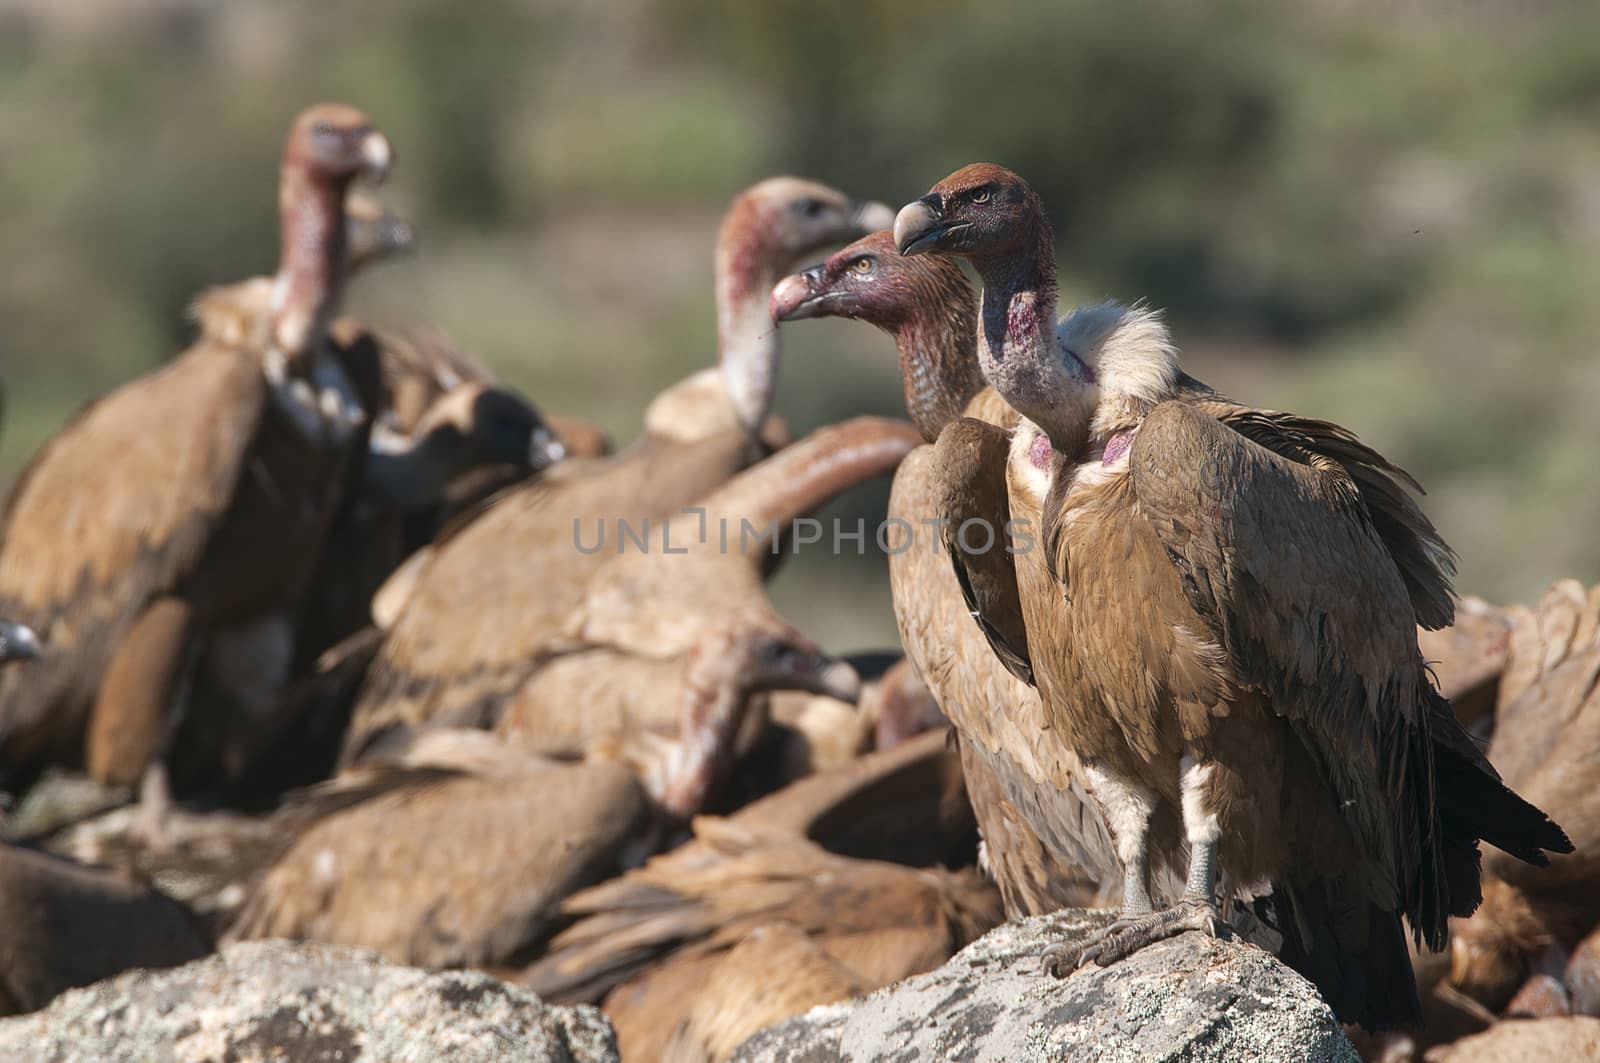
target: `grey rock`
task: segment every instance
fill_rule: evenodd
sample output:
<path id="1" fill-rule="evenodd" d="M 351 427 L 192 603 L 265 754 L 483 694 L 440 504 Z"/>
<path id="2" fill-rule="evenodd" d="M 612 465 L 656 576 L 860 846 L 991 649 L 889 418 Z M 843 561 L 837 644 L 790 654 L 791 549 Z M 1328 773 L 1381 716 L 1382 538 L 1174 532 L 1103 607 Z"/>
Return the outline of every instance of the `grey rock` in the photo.
<path id="1" fill-rule="evenodd" d="M 1060 981 L 1042 972 L 1039 956 L 1049 946 L 1081 939 L 1113 917 L 1110 913 L 1070 910 L 1004 925 L 965 948 L 941 968 L 884 988 L 862 1000 L 820 1007 L 755 1035 L 734 1053 L 735 1063 L 822 1063 L 960 1060 L 969 1063 L 1025 1063 L 1029 1061 L 1214 1061 L 1230 1063 L 1356 1063 L 1355 1050 L 1311 984 L 1260 948 L 1192 933 L 1156 944 L 1109 968 L 1087 967 Z"/>
<path id="2" fill-rule="evenodd" d="M 389 964 L 368 950 L 271 941 L 242 943 L 202 961 L 162 972 L 137 971 L 60 996 L 46 1011 L 0 1022 L 0 1059 L 24 1063 L 334 1063 L 616 1063 L 619 1058 L 613 1029 L 594 1007 L 550 1007 L 526 989 L 505 984 L 477 971 L 433 973 Z"/>

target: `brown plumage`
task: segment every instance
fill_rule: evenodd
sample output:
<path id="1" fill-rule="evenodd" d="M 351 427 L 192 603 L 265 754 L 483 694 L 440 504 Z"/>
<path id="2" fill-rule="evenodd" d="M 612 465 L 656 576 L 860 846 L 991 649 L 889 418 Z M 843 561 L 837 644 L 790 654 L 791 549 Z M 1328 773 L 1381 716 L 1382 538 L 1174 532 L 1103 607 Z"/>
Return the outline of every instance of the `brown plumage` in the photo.
<path id="1" fill-rule="evenodd" d="M 1119 873 L 1108 835 L 1081 782 L 1081 770 L 1070 750 L 1051 748 L 1039 739 L 1045 728 L 1042 704 L 1034 690 L 1005 528 L 1014 515 L 1024 535 L 1038 511 L 1011 514 L 1004 490 L 1006 435 L 1016 416 L 983 382 L 975 354 L 976 299 L 957 264 L 941 257 L 901 257 L 889 233 L 877 233 L 845 248 L 817 267 L 787 279 L 774 290 L 770 307 L 775 321 L 837 315 L 866 321 L 896 336 L 907 410 L 929 443 L 965 412 L 986 422 L 993 433 L 950 438 L 912 453 L 896 474 L 888 512 L 890 572 L 897 622 L 907 655 L 960 735 L 970 793 L 984 838 L 986 863 L 1002 890 L 1010 915 L 1035 914 L 1098 898 L 1102 881 L 1114 902 Z M 973 555 L 973 566 L 952 569 L 941 538 L 931 525 L 950 491 L 982 493 L 999 549 Z"/>
<path id="2" fill-rule="evenodd" d="M 1451 983 L 1498 1012 L 1529 973 L 1540 968 L 1559 967 L 1563 957 L 1600 924 L 1600 807 L 1593 751 L 1600 747 L 1600 586 L 1587 593 L 1576 581 L 1565 580 L 1552 587 L 1534 610 L 1518 610 L 1507 672 L 1512 697 L 1500 706 L 1488 755 L 1510 785 L 1560 819 L 1577 846 L 1573 854 L 1555 857 L 1549 868 L 1531 869 L 1494 851 L 1485 855 L 1483 904 L 1469 919 L 1456 921 L 1453 930 Z"/>
<path id="3" fill-rule="evenodd" d="M 657 396 L 646 413 L 644 436 L 626 451 L 600 463 L 572 462 L 542 482 L 504 493 L 482 516 L 457 532 L 407 577 L 405 601 L 357 707 L 344 759 L 349 762 L 384 733 L 427 726 L 485 726 L 534 670 L 535 656 L 581 599 L 586 583 L 615 549 L 581 550 L 603 528 L 613 545 L 623 521 L 637 531 L 647 520 L 655 524 L 714 489 L 768 449 L 756 435 L 770 408 L 778 353 L 777 340 L 764 311 L 770 285 L 796 258 L 819 246 L 854 237 L 881 222 L 887 207 L 855 204 L 833 189 L 788 177 L 762 182 L 735 198 L 724 221 L 716 252 L 719 367 L 695 375 Z"/>
<path id="4" fill-rule="evenodd" d="M 419 325 L 374 325 L 346 316 L 333 322 L 328 331 L 339 344 L 372 343 L 376 348 L 380 383 L 367 460 L 352 469 L 296 637 L 293 672 L 302 675 L 319 655 L 370 621 L 370 601 L 386 578 L 411 554 L 430 543 L 443 527 L 496 492 L 539 473 L 566 453 L 539 412 L 439 330 Z M 190 308 L 202 339 L 236 345 L 262 333 L 272 312 L 273 278 L 258 278 L 206 290 Z M 348 219 L 352 270 L 410 247 L 409 227 L 365 197 L 348 196 L 361 215 Z"/>
<path id="5" fill-rule="evenodd" d="M 170 363 L 88 406 L 42 449 L 16 483 L 6 506 L 0 565 L 0 609 L 34 626 L 51 648 L 40 660 L 0 677 L 0 733 L 7 787 L 21 786 L 47 760 L 83 761 L 105 781 L 131 783 L 167 742 L 183 709 L 185 681 L 202 657 L 213 657 L 235 632 L 292 612 L 319 557 L 321 542 L 350 468 L 365 448 L 366 416 L 376 385 L 370 346 L 338 347 L 325 336 L 345 274 L 343 203 L 348 182 L 361 173 L 381 174 L 391 159 L 387 142 L 358 110 L 324 104 L 300 115 L 288 136 L 281 179 L 282 257 L 273 312 L 260 333 L 233 343 L 205 337 Z M 268 654 L 239 685 L 280 679 L 287 657 Z M 101 682 L 108 669 L 147 680 L 111 687 Z M 204 725 L 226 729 L 229 722 L 209 707 Z M 96 721 L 85 753 L 85 728 L 92 706 Z M 123 756 L 124 743 L 140 755 Z"/>
<path id="6" fill-rule="evenodd" d="M 984 375 L 1025 419 L 1013 437 L 1008 493 L 1040 505 L 1044 547 L 1018 560 L 1018 579 L 1029 648 L 1052 736 L 1082 757 L 1124 864 L 1126 925 L 1113 928 L 1070 959 L 1107 963 L 1157 938 L 1188 929 L 1216 931 L 1218 883 L 1231 904 L 1248 900 L 1281 942 L 1282 958 L 1311 977 L 1339 1016 L 1373 1029 L 1411 1023 L 1421 1017 L 1400 918 L 1433 950 L 1444 947 L 1448 915 L 1469 913 L 1477 903 L 1479 838 L 1537 865 L 1572 845 L 1552 822 L 1502 784 L 1429 682 L 1416 642 L 1415 628 L 1451 622 L 1450 554 L 1408 494 L 1409 478 L 1339 427 L 1194 395 L 1157 315 L 1110 304 L 1081 310 L 1056 327 L 1053 243 L 1038 198 L 1019 176 L 982 164 L 957 171 L 897 217 L 896 240 L 902 252 L 943 251 L 969 258 L 985 284 L 977 342 Z M 1180 862 L 1182 849 L 1152 829 L 1160 809 L 1179 816 L 1189 847 L 1189 880 L 1176 906 L 1153 912 L 1147 874 L 1152 855 Z"/>
<path id="7" fill-rule="evenodd" d="M 129 876 L 9 844 L 0 844 L 0 1016 L 41 1009 L 61 992 L 108 978 L 132 968 L 159 968 L 183 964 L 212 952 L 210 939 L 183 906 Z"/>
<path id="8" fill-rule="evenodd" d="M 528 970 L 524 980 L 548 1000 L 603 1000 L 627 1058 L 662 1059 L 669 1045 L 693 1058 L 718 1059 L 759 1028 L 812 1006 L 861 992 L 936 966 L 1001 919 L 998 897 L 973 869 L 950 872 L 931 865 L 953 861 L 971 842 L 971 814 L 959 797 L 959 767 L 939 734 L 926 734 L 888 752 L 872 754 L 838 772 L 807 778 L 726 818 L 696 819 L 694 840 L 626 875 L 573 896 L 562 910 L 582 919 L 551 942 L 550 953 Z M 916 832 L 905 831 L 906 821 L 924 825 Z"/>
<path id="9" fill-rule="evenodd" d="M 892 470 L 918 440 L 910 424 L 878 418 L 861 418 L 817 431 L 737 476 L 665 525 L 649 549 L 628 548 L 599 568 L 555 640 L 541 648 L 549 657 L 511 697 L 497 726 L 501 733 L 544 745 L 580 742 L 629 726 L 649 731 L 679 731 L 724 699 L 743 703 L 764 689 L 804 689 L 854 700 L 858 681 L 847 665 L 832 663 L 812 642 L 776 613 L 763 588 L 762 569 L 788 524 L 847 487 Z M 688 795 L 684 815 L 702 806 L 704 794 Z"/>
<path id="10" fill-rule="evenodd" d="M 257 884 L 227 934 L 229 940 L 286 937 L 373 948 L 399 962 L 437 967 L 509 962 L 538 941 L 561 899 L 573 890 L 616 874 L 652 830 L 649 800 L 632 770 L 618 761 L 561 762 L 524 751 L 483 732 L 433 732 L 403 761 L 350 772 L 313 791 L 284 814 L 316 819 Z"/>

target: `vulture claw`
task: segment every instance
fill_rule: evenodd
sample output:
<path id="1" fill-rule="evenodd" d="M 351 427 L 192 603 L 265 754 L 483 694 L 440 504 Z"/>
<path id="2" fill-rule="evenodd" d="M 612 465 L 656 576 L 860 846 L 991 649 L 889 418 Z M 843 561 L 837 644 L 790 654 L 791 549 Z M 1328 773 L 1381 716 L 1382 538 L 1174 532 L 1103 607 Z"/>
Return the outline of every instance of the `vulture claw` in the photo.
<path id="1" fill-rule="evenodd" d="M 1106 967 L 1154 943 L 1193 930 L 1215 937 L 1224 936 L 1223 925 L 1214 906 L 1202 901 L 1184 900 L 1172 908 L 1136 917 L 1119 919 L 1091 936 L 1077 953 L 1072 970 L 1090 963 Z"/>

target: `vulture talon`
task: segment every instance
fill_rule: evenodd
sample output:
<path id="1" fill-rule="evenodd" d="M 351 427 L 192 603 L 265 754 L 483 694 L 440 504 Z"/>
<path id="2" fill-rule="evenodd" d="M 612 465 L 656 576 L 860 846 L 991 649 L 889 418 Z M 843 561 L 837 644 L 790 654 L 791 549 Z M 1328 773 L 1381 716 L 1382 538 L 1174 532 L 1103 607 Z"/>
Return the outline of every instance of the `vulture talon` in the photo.
<path id="1" fill-rule="evenodd" d="M 1107 967 L 1152 944 L 1188 931 L 1198 931 L 1213 937 L 1224 937 L 1222 925 L 1215 907 L 1203 901 L 1185 900 L 1171 908 L 1135 918 L 1118 920 L 1092 936 L 1079 950 L 1076 966 L 1081 967 L 1091 962 L 1100 967 Z"/>
<path id="2" fill-rule="evenodd" d="M 1041 968 L 1044 973 L 1055 979 L 1064 979 L 1077 969 L 1079 951 L 1075 946 L 1065 945 L 1057 945 L 1046 949 L 1041 955 Z"/>

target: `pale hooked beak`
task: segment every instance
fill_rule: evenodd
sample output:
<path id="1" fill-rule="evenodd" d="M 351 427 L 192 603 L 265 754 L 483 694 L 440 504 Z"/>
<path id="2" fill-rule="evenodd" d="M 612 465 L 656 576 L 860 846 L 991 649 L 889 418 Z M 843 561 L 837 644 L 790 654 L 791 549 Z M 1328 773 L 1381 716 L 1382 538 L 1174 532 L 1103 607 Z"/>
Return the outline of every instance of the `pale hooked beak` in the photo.
<path id="1" fill-rule="evenodd" d="M 393 152 L 389 139 L 376 129 L 366 133 L 361 141 L 360 153 L 362 161 L 362 172 L 373 185 L 379 185 L 385 180 L 392 166 L 393 160 Z"/>
<path id="2" fill-rule="evenodd" d="M 0 664 L 13 661 L 33 660 L 42 656 L 43 648 L 41 641 L 32 629 L 23 624 L 0 620 Z"/>
<path id="3" fill-rule="evenodd" d="M 530 441 L 528 458 L 531 469 L 536 472 L 541 471 L 564 459 L 567 453 L 565 446 L 549 428 L 541 426 L 533 431 Z"/>
<path id="4" fill-rule="evenodd" d="M 966 228 L 966 223 L 948 224 L 942 216 L 942 203 L 937 193 L 931 193 L 901 208 L 894 221 L 893 234 L 897 250 L 904 256 L 913 256 L 938 249 L 940 240 L 948 234 Z"/>
<path id="5" fill-rule="evenodd" d="M 843 660 L 832 660 L 819 672 L 814 691 L 852 704 L 858 703 L 861 694 L 862 682 L 858 673 L 849 663 Z"/>
<path id="6" fill-rule="evenodd" d="M 816 266 L 785 278 L 776 285 L 769 300 L 769 313 L 774 324 L 783 322 L 823 316 L 829 293 L 819 291 L 823 282 L 821 266 Z"/>
<path id="7" fill-rule="evenodd" d="M 887 204 L 875 201 L 865 201 L 855 203 L 853 219 L 865 235 L 888 229 L 895 223 L 894 209 Z"/>

